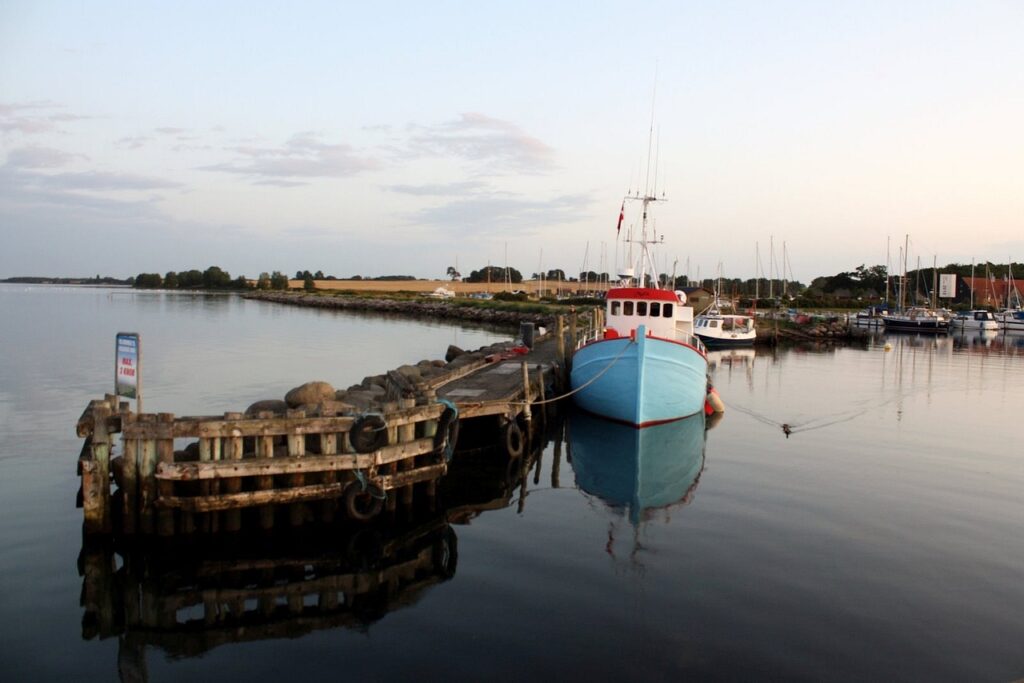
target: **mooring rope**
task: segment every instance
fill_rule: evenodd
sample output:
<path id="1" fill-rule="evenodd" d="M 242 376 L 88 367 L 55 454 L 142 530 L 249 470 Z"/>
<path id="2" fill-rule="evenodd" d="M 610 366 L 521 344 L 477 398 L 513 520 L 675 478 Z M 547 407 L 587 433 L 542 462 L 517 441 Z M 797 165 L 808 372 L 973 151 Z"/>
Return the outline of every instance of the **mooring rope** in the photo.
<path id="1" fill-rule="evenodd" d="M 629 340 L 607 366 L 592 378 L 580 386 L 562 395 L 539 401 L 512 401 L 508 403 L 511 405 L 542 405 L 555 402 L 567 398 L 584 389 L 595 382 L 609 370 L 621 357 L 629 347 L 629 346 L 637 342 Z"/>

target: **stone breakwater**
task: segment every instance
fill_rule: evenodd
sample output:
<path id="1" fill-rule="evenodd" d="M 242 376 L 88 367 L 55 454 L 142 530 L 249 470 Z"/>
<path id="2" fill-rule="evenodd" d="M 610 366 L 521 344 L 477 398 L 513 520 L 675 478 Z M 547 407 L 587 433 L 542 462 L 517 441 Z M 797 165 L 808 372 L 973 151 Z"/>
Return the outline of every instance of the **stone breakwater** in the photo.
<path id="1" fill-rule="evenodd" d="M 296 306 L 386 314 L 470 322 L 517 327 L 522 322 L 530 322 L 551 327 L 553 315 L 512 311 L 506 311 L 474 306 L 456 306 L 444 301 L 426 301 L 385 299 L 259 292 L 246 294 L 245 298 Z"/>

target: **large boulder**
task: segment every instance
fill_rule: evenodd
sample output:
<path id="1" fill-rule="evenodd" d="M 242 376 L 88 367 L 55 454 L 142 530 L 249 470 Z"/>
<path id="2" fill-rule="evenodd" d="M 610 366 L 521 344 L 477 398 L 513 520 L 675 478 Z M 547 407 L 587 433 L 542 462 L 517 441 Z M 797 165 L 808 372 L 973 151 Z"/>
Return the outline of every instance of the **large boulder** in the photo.
<path id="1" fill-rule="evenodd" d="M 268 399 L 255 402 L 246 409 L 245 414 L 248 417 L 252 417 L 261 412 L 272 412 L 276 414 L 282 414 L 288 409 L 288 405 L 285 401 L 274 399 Z"/>
<path id="2" fill-rule="evenodd" d="M 314 381 L 303 384 L 289 391 L 285 397 L 285 401 L 290 408 L 297 408 L 305 404 L 314 404 L 329 400 L 334 400 L 335 396 L 335 389 L 329 383 L 321 381 Z"/>
<path id="3" fill-rule="evenodd" d="M 449 345 L 449 346 L 445 355 L 445 362 L 450 363 L 456 358 L 464 354 L 465 352 L 464 350 L 454 345 Z"/>

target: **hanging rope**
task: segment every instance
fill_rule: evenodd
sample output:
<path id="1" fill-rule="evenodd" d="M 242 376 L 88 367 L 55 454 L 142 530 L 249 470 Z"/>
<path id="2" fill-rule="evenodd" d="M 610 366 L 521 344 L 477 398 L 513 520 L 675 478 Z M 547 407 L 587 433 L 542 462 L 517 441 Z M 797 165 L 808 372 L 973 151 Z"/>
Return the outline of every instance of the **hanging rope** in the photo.
<path id="1" fill-rule="evenodd" d="M 518 401 L 508 402 L 512 405 L 528 405 L 532 406 L 537 405 L 542 405 L 555 402 L 569 397 L 581 391 L 595 382 L 607 372 L 622 356 L 629 347 L 637 342 L 630 340 L 623 347 L 617 355 L 612 359 L 608 365 L 592 378 L 578 387 L 562 395 L 539 401 Z"/>

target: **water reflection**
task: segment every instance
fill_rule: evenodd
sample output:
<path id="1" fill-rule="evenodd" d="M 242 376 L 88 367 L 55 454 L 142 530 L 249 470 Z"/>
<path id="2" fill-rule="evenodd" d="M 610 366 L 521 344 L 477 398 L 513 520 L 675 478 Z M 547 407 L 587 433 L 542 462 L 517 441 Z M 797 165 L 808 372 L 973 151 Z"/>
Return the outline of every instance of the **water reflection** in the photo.
<path id="1" fill-rule="evenodd" d="M 255 539 L 224 539 L 199 544 L 174 542 L 120 547 L 86 545 L 79 558 L 79 572 L 83 576 L 82 601 L 82 638 L 119 636 L 119 670 L 145 672 L 144 647 L 156 646 L 172 657 L 196 657 L 224 644 L 301 636 L 320 629 L 346 627 L 364 630 L 391 611 L 416 603 L 427 589 L 454 576 L 457 562 L 457 540 L 454 532 L 441 515 L 413 525 L 342 530 L 337 533 L 286 533 Z"/>
<path id="2" fill-rule="evenodd" d="M 569 421 L 569 440 L 576 481 L 580 489 L 599 498 L 614 509 L 620 512 L 634 525 L 648 519 L 652 511 L 672 505 L 689 503 L 696 489 L 704 463 L 705 417 L 701 415 L 643 429 L 617 424 L 582 412 L 572 414 Z"/>
<path id="3" fill-rule="evenodd" d="M 147 681 L 146 648 L 157 648 L 172 658 L 200 657 L 218 647 L 240 643 L 305 636 L 316 631 L 341 628 L 365 632 L 391 612 L 415 605 L 434 587 L 454 577 L 458 562 L 458 540 L 454 525 L 467 524 L 488 511 L 525 506 L 530 482 L 538 483 L 544 450 L 553 444 L 552 486 L 557 488 L 563 424 L 556 414 L 545 412 L 547 428 L 526 455 L 513 459 L 491 445 L 458 451 L 434 498 L 422 497 L 410 505 L 390 507 L 375 524 L 331 523 L 300 527 L 279 526 L 269 533 L 206 535 L 168 539 L 91 538 L 84 543 L 78 558 L 78 572 L 81 577 L 82 639 L 118 638 L 118 671 L 122 681 Z M 469 424 L 469 441 L 488 430 Z"/>

